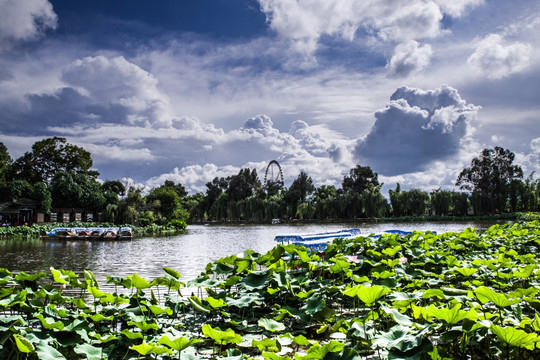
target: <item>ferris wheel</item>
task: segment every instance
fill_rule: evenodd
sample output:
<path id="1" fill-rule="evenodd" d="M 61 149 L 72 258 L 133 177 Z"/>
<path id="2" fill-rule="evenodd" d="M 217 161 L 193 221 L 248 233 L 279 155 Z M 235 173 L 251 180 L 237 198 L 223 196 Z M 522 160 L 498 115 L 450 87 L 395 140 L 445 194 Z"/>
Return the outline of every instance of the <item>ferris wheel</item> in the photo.
<path id="1" fill-rule="evenodd" d="M 283 184 L 284 180 L 283 179 L 283 175 L 280 164 L 275 160 L 272 160 L 268 165 L 265 172 L 265 176 L 264 181 L 265 185 L 266 185 L 272 182 L 274 183 L 278 183 Z"/>

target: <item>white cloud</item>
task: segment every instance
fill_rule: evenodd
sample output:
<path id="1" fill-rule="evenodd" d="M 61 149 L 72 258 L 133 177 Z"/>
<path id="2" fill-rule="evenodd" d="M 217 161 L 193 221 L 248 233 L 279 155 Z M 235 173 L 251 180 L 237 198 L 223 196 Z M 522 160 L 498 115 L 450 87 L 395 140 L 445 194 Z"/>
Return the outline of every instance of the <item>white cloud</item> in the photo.
<path id="1" fill-rule="evenodd" d="M 216 177 L 226 177 L 237 174 L 241 168 L 229 165 L 225 166 L 219 166 L 209 163 L 202 165 L 192 165 L 181 168 L 174 168 L 172 172 L 159 175 L 151 178 L 146 181 L 146 186 L 153 188 L 162 185 L 166 180 L 170 180 L 176 183 L 181 183 L 189 193 L 204 192 L 206 191 L 206 183 L 211 181 Z"/>
<path id="2" fill-rule="evenodd" d="M 24 41 L 38 39 L 46 29 L 55 29 L 57 25 L 57 16 L 53 10 L 52 4 L 46 0 L 0 0 L 0 51 L 14 41 Z"/>
<path id="3" fill-rule="evenodd" d="M 420 72 L 424 70 L 429 66 L 432 53 L 431 45 L 427 44 L 421 46 L 416 40 L 411 40 L 408 42 L 399 44 L 396 47 L 393 55 L 386 67 L 389 72 L 389 76 L 394 77 L 406 77 L 411 74 Z"/>
<path id="4" fill-rule="evenodd" d="M 368 163 L 375 171 L 388 176 L 423 171 L 431 166 L 432 162 L 445 160 L 458 153 L 473 132 L 471 121 L 475 118 L 480 107 L 468 104 L 460 96 L 456 89 L 444 85 L 434 90 L 425 91 L 420 89 L 405 87 L 397 89 L 391 97 L 386 108 L 375 113 L 376 120 L 370 132 L 364 137 L 358 140 L 354 152 L 357 158 Z"/>
<path id="5" fill-rule="evenodd" d="M 469 56 L 467 62 L 472 68 L 492 79 L 500 79 L 514 73 L 520 72 L 529 66 L 530 59 L 532 48 L 530 45 L 517 42 L 507 44 L 499 34 L 490 34 L 477 42 L 477 46 L 473 54 Z"/>
<path id="6" fill-rule="evenodd" d="M 159 91 L 157 79 L 151 74 L 120 56 L 110 59 L 103 55 L 76 60 L 63 71 L 62 79 L 88 99 L 90 103 L 96 106 L 115 107 L 122 109 L 122 120 L 132 125 L 136 125 L 160 127 L 166 127 L 172 125 L 173 119 L 169 110 L 169 98 Z"/>
<path id="7" fill-rule="evenodd" d="M 478 0 L 462 0 L 449 5 L 441 1 L 406 0 L 386 1 L 369 0 L 365 1 L 347 0 L 259 0 L 262 10 L 267 16 L 267 21 L 272 29 L 281 36 L 292 40 L 296 47 L 306 53 L 310 53 L 314 51 L 321 36 L 325 35 L 336 36 L 347 39 L 352 40 L 357 30 L 361 28 L 383 40 L 400 41 L 436 37 L 442 33 L 441 22 L 444 14 L 455 17 L 462 16 L 466 10 L 482 3 Z"/>

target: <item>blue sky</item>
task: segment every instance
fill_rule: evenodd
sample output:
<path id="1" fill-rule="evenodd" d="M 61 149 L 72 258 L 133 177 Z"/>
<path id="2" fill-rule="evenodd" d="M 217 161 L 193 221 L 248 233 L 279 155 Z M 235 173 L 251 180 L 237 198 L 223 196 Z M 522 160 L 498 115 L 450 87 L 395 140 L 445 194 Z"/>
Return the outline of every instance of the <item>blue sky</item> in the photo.
<path id="1" fill-rule="evenodd" d="M 356 1 L 352 0 L 212 0 L 174 1 L 0 0 L 0 138 L 14 159 L 29 151 L 34 141 L 57 135 L 90 151 L 102 179 L 117 179 L 152 188 L 168 179 L 184 184 L 192 193 L 202 191 L 214 177 L 236 174 L 243 167 L 256 168 L 261 177 L 268 162 L 276 158 L 282 166 L 287 186 L 304 169 L 317 185 L 329 184 L 340 186 L 343 176 L 357 164 L 371 166 L 385 184 L 383 194 L 399 182 L 404 189 L 452 189 L 458 174 L 484 148 L 500 146 L 513 150 L 526 175 L 539 170 L 540 138 L 540 7 L 539 1 L 435 0 Z"/>

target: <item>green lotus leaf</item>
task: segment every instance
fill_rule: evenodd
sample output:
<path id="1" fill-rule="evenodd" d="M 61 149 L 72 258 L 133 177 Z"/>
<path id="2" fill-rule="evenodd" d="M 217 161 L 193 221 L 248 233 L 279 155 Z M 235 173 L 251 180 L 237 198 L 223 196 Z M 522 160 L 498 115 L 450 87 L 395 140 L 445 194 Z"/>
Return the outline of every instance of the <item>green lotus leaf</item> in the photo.
<path id="1" fill-rule="evenodd" d="M 260 355 L 262 355 L 264 359 L 271 360 L 291 360 L 291 358 L 290 357 L 286 355 L 282 356 L 275 354 L 277 353 L 269 352 L 264 352 Z"/>
<path id="2" fill-rule="evenodd" d="M 173 314 L 173 310 L 168 307 L 162 307 L 155 305 L 151 305 L 147 308 L 149 308 L 151 312 L 155 315 L 160 315 L 165 313 L 170 316 L 171 315 Z"/>
<path id="3" fill-rule="evenodd" d="M 156 344 L 150 343 L 142 343 L 142 344 L 131 346 L 130 349 L 136 351 L 140 354 L 144 356 L 146 356 L 150 354 L 172 354 L 172 350 L 166 347 L 162 346 L 156 346 Z"/>
<path id="4" fill-rule="evenodd" d="M 394 257 L 398 252 L 402 250 L 402 246 L 398 245 L 397 246 L 386 248 L 382 250 L 382 253 L 387 255 L 391 257 Z"/>
<path id="5" fill-rule="evenodd" d="M 509 299 L 503 294 L 496 292 L 489 288 L 484 286 L 480 286 L 474 290 L 476 296 L 483 304 L 491 301 L 498 307 L 507 307 L 520 302 L 522 299 Z"/>
<path id="6" fill-rule="evenodd" d="M 267 350 L 275 352 L 277 352 L 281 351 L 282 346 L 278 340 L 274 338 L 275 339 L 264 338 L 266 339 L 256 340 L 252 340 L 252 346 L 256 347 L 261 351 Z"/>
<path id="7" fill-rule="evenodd" d="M 478 319 L 478 315 L 474 309 L 468 311 L 460 310 L 462 304 L 458 303 L 451 308 L 446 307 L 442 308 L 438 308 L 431 304 L 427 309 L 427 315 L 432 316 L 447 323 L 450 326 L 460 322 L 465 319 L 474 320 Z"/>
<path id="8" fill-rule="evenodd" d="M 20 351 L 24 353 L 33 353 L 35 352 L 35 348 L 33 344 L 26 338 L 18 334 L 12 334 L 15 339 L 16 345 L 19 351 Z"/>
<path id="9" fill-rule="evenodd" d="M 167 274 L 171 276 L 175 279 L 179 279 L 181 276 L 181 274 L 177 271 L 168 267 L 164 267 L 163 269 Z"/>
<path id="10" fill-rule="evenodd" d="M 415 331 L 415 329 L 400 325 L 396 325 L 385 332 L 383 332 L 373 338 L 373 346 L 385 348 L 390 350 L 392 349 L 396 349 L 402 352 L 407 352 L 412 350 L 421 346 L 424 341 L 424 337 L 430 331 L 430 326 L 425 327 L 419 331 Z"/>
<path id="11" fill-rule="evenodd" d="M 93 346 L 89 344 L 78 344 L 78 345 L 74 347 L 74 352 L 90 360 L 99 360 L 103 359 L 102 353 L 103 349 L 98 347 Z"/>
<path id="12" fill-rule="evenodd" d="M 540 342 L 540 337 L 535 333 L 528 333 L 522 330 L 511 327 L 501 327 L 492 324 L 489 329 L 502 341 L 507 344 L 511 346 L 521 347 L 533 350 L 537 342 Z"/>
<path id="13" fill-rule="evenodd" d="M 93 320 L 92 321 L 96 322 L 105 321 L 109 321 L 113 320 L 114 316 L 105 317 L 105 316 L 100 313 L 97 313 L 89 315 L 89 318 Z"/>
<path id="14" fill-rule="evenodd" d="M 85 279 L 85 284 L 86 282 L 87 286 L 92 286 L 98 288 L 99 288 L 99 285 L 95 276 L 90 270 L 84 270 L 83 274 Z"/>
<path id="15" fill-rule="evenodd" d="M 34 282 L 46 276 L 46 274 L 42 272 L 41 272 L 34 274 L 28 274 L 22 271 L 20 273 L 15 276 L 15 280 L 19 281 L 20 282 L 27 281 Z"/>
<path id="16" fill-rule="evenodd" d="M 57 270 L 52 267 L 51 266 L 50 270 L 53 276 L 54 281 L 55 281 L 62 284 L 69 284 L 69 276 L 63 274 L 58 270 Z"/>
<path id="17" fill-rule="evenodd" d="M 471 276 L 472 275 L 478 271 L 478 269 L 474 268 L 454 268 L 453 271 L 459 273 L 464 276 L 467 277 Z"/>
<path id="18" fill-rule="evenodd" d="M 303 357 L 303 359 L 325 359 L 328 353 L 333 353 L 340 352 L 344 350 L 345 344 L 338 341 L 333 340 L 323 346 L 317 343 L 313 345 L 308 349 L 307 356 Z"/>
<path id="19" fill-rule="evenodd" d="M 138 339 L 142 339 L 144 338 L 142 333 L 138 331 L 137 332 L 133 332 L 127 329 L 125 329 L 121 331 L 121 334 L 125 335 L 128 339 L 133 340 Z"/>
<path id="20" fill-rule="evenodd" d="M 63 355 L 46 341 L 39 341 L 39 342 L 36 346 L 36 354 L 39 360 L 53 360 L 66 359 Z"/>
<path id="21" fill-rule="evenodd" d="M 282 331 L 286 328 L 284 324 L 279 322 L 272 319 L 268 319 L 264 318 L 263 319 L 259 319 L 258 324 L 260 326 L 269 331 L 273 332 L 277 332 Z"/>
<path id="22" fill-rule="evenodd" d="M 156 323 L 149 323 L 143 320 L 144 321 L 130 321 L 129 320 L 128 325 L 132 326 L 135 325 L 135 326 L 143 331 L 155 330 L 159 330 L 159 325 Z"/>
<path id="23" fill-rule="evenodd" d="M 44 328 L 50 330 L 55 330 L 62 331 L 64 328 L 64 323 L 60 321 L 55 322 L 53 318 L 47 317 L 45 317 L 41 314 L 37 314 L 33 316 L 40 320 L 43 327 Z"/>
<path id="24" fill-rule="evenodd" d="M 259 272 L 253 272 L 246 276 L 242 281 L 242 282 L 247 290 L 254 290 L 267 288 L 266 287 L 269 280 L 269 276 L 268 271 L 261 271 Z"/>
<path id="25" fill-rule="evenodd" d="M 247 270 L 252 270 L 253 268 L 253 260 L 249 259 L 242 258 L 238 258 L 235 260 L 236 270 L 239 273 L 245 272 L 243 271 Z"/>
<path id="26" fill-rule="evenodd" d="M 392 292 L 388 287 L 377 285 L 368 286 L 360 285 L 356 285 L 342 292 L 344 294 L 351 297 L 357 296 L 367 307 L 373 305 L 378 299 L 387 294 Z"/>
<path id="27" fill-rule="evenodd" d="M 149 288 L 152 286 L 147 280 L 141 277 L 136 273 L 134 273 L 131 279 L 132 279 L 132 286 L 140 290 L 144 289 Z"/>
<path id="28" fill-rule="evenodd" d="M 227 306 L 226 302 L 222 299 L 216 299 L 210 296 L 208 296 L 205 300 L 209 303 L 211 307 L 215 309 Z"/>
<path id="29" fill-rule="evenodd" d="M 210 313 L 211 311 L 211 309 L 207 306 L 203 305 L 201 299 L 196 296 L 192 296 L 188 298 L 189 301 L 192 306 L 196 311 L 204 313 Z"/>
<path id="30" fill-rule="evenodd" d="M 91 334 L 92 337 L 98 340 L 102 343 L 105 343 L 110 342 L 116 340 L 118 340 L 118 337 L 111 334 L 108 334 L 104 336 L 98 333 L 94 333 L 96 334 Z"/>
<path id="31" fill-rule="evenodd" d="M 394 320 L 397 323 L 404 326 L 410 326 L 414 323 L 413 322 L 407 315 L 400 313 L 397 309 L 388 307 L 386 306 L 381 306 L 381 309 L 383 313 L 390 315 Z"/>
<path id="32" fill-rule="evenodd" d="M 228 329 L 223 332 L 219 327 L 213 328 L 208 324 L 202 325 L 203 334 L 207 337 L 212 339 L 219 344 L 224 345 L 230 343 L 239 344 L 242 340 L 240 335 L 235 333 L 232 329 Z"/>
<path id="33" fill-rule="evenodd" d="M 158 344 L 163 345 L 165 345 L 177 351 L 182 351 L 191 346 L 197 343 L 201 342 L 201 340 L 197 339 L 192 339 L 188 340 L 187 338 L 183 337 L 176 338 L 172 341 L 167 335 L 163 335 L 158 342 Z"/>

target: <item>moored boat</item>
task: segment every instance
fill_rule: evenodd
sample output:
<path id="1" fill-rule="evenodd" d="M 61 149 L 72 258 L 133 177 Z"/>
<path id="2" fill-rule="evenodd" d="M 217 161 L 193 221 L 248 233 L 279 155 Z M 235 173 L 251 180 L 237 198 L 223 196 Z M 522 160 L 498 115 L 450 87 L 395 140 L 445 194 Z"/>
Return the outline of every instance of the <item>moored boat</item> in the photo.
<path id="1" fill-rule="evenodd" d="M 131 240 L 133 236 L 132 228 L 128 227 L 124 227 L 120 228 L 116 227 L 111 227 L 107 228 L 55 228 L 43 235 L 43 239 L 83 240 Z"/>
<path id="2" fill-rule="evenodd" d="M 297 234 L 277 235 L 274 240 L 281 244 L 289 244 L 302 245 L 313 251 L 322 251 L 326 248 L 327 244 L 337 238 L 348 239 L 352 239 L 360 235 L 360 229 L 354 228 L 350 229 L 346 229 L 334 232 L 328 232 L 309 234 Z"/>
<path id="3" fill-rule="evenodd" d="M 128 227 L 124 227 L 120 229 L 117 235 L 117 239 L 120 240 L 131 240 L 133 235 L 132 234 L 132 229 Z"/>

